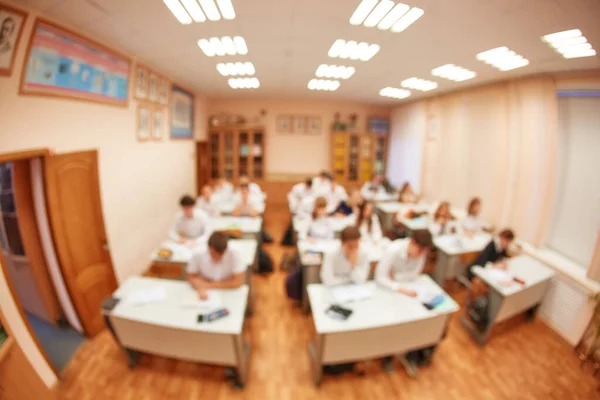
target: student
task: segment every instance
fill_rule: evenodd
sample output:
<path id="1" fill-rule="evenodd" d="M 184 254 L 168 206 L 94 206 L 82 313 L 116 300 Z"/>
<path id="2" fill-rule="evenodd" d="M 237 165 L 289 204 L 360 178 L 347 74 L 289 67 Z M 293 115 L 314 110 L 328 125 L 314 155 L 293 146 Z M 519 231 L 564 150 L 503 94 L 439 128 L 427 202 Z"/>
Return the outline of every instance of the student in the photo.
<path id="1" fill-rule="evenodd" d="M 254 182 L 251 182 L 249 178 L 246 176 L 240 176 L 239 180 L 240 184 L 240 188 L 242 185 L 246 185 L 249 187 L 249 191 L 251 196 L 254 196 L 261 200 L 261 201 L 264 200 L 263 196 L 263 192 L 259 185 Z M 239 189 L 238 192 L 239 194 Z"/>
<path id="2" fill-rule="evenodd" d="M 214 186 L 214 194 L 220 202 L 226 202 L 231 200 L 233 196 L 234 192 L 234 186 L 224 178 L 220 177 L 216 179 Z"/>
<path id="3" fill-rule="evenodd" d="M 383 176 L 378 174 L 373 177 L 372 181 L 365 183 L 361 189 L 361 194 L 364 199 L 369 200 L 373 200 L 376 196 L 386 194 L 387 192 L 383 184 L 384 179 Z"/>
<path id="4" fill-rule="evenodd" d="M 414 291 L 403 287 L 401 282 L 408 282 L 413 281 L 419 277 L 423 270 L 428 252 L 432 245 L 432 238 L 430 232 L 426 230 L 413 231 L 412 237 L 405 239 L 400 239 L 393 241 L 385 251 L 381 259 L 376 268 L 375 279 L 378 284 L 386 288 L 406 295 L 415 298 L 418 294 Z"/>
<path id="5" fill-rule="evenodd" d="M 400 191 L 398 200 L 400 203 L 415 204 L 418 202 L 418 197 L 414 192 L 410 183 L 410 182 L 406 181 L 402 186 Z"/>
<path id="6" fill-rule="evenodd" d="M 474 197 L 469 201 L 467 208 L 467 213 L 466 217 L 462 219 L 460 223 L 460 227 L 467 236 L 471 236 L 482 231 L 487 229 L 485 222 L 483 222 L 479 216 L 481 209 L 481 201 L 479 197 Z"/>
<path id="7" fill-rule="evenodd" d="M 321 171 L 320 175 L 313 179 L 312 188 L 315 194 L 320 195 L 321 193 L 328 192 L 330 189 L 332 177 L 330 173 L 326 171 Z"/>
<path id="8" fill-rule="evenodd" d="M 313 193 L 312 188 L 313 182 L 312 178 L 308 178 L 303 182 L 301 182 L 293 186 L 291 191 L 288 194 L 288 199 L 290 206 L 290 210 L 294 213 L 296 213 L 299 206 L 304 197 L 311 195 Z"/>
<path id="9" fill-rule="evenodd" d="M 328 202 L 328 209 L 331 213 L 335 211 L 341 203 L 348 200 L 348 195 L 344 187 L 336 182 L 332 177 L 330 184 L 330 191 L 322 193 L 326 198 Z"/>
<path id="10" fill-rule="evenodd" d="M 341 246 L 335 251 L 326 253 L 324 257 L 323 264 L 321 270 L 321 279 L 322 283 L 328 286 L 340 285 L 353 283 L 358 284 L 366 282 L 370 269 L 369 255 L 360 245 L 361 234 L 356 227 L 350 226 L 342 230 L 341 235 Z"/>
<path id="11" fill-rule="evenodd" d="M 433 236 L 437 236 L 449 234 L 456 232 L 456 228 L 452 221 L 453 218 L 450 212 L 450 203 L 446 201 L 442 201 L 438 206 L 433 216 L 429 225 L 429 230 Z"/>
<path id="12" fill-rule="evenodd" d="M 352 190 L 351 194 L 349 199 L 340 203 L 333 213 L 336 216 L 341 216 L 339 217 L 347 216 L 353 214 L 358 215 L 360 205 L 364 200 L 361 195 L 359 190 Z"/>
<path id="13" fill-rule="evenodd" d="M 310 219 L 306 224 L 304 228 L 297 233 L 300 240 L 309 239 L 317 240 L 326 239 L 334 239 L 334 231 L 331 223 L 328 218 L 327 211 L 327 201 L 324 197 L 320 196 L 315 199 L 313 211 Z"/>
<path id="14" fill-rule="evenodd" d="M 508 258 L 508 250 L 515 237 L 514 232 L 510 229 L 504 229 L 495 237 L 488 244 L 481 252 L 475 261 L 471 264 L 467 270 L 467 275 L 469 280 L 472 281 L 475 277 L 472 271 L 473 266 L 478 265 L 484 268 L 488 263 L 492 263 L 495 268 L 506 269 L 507 267 L 503 259 Z"/>
<path id="15" fill-rule="evenodd" d="M 359 230 L 362 237 L 365 239 L 369 240 L 373 243 L 379 242 L 383 236 L 379 216 L 374 211 L 374 204 L 370 201 L 363 201 L 359 207 L 359 211 L 357 215 L 356 226 Z"/>
<path id="16" fill-rule="evenodd" d="M 177 214 L 168 235 L 168 238 L 178 243 L 184 244 L 189 247 L 193 247 L 202 242 L 207 240 L 210 233 L 208 225 L 208 215 L 203 211 L 195 207 L 195 199 L 188 195 L 184 195 L 179 202 L 181 209 Z"/>
<path id="17" fill-rule="evenodd" d="M 208 295 L 207 289 L 231 289 L 240 287 L 244 284 L 246 268 L 240 256 L 235 250 L 228 247 L 228 239 L 227 235 L 221 232 L 214 232 L 208 240 L 208 248 L 202 248 L 193 253 L 191 258 L 186 268 L 189 283 L 198 293 L 201 299 L 206 299 Z"/>
<path id="18" fill-rule="evenodd" d="M 218 204 L 218 199 L 213 194 L 212 189 L 209 184 L 202 187 L 202 194 L 197 198 L 196 203 L 196 207 L 204 212 L 208 215 L 212 217 L 219 216 L 220 212 Z"/>
<path id="19" fill-rule="evenodd" d="M 255 196 L 251 196 L 249 186 L 246 184 L 242 184 L 240 187 L 240 194 L 236 201 L 234 209 L 232 212 L 232 216 L 255 217 L 261 215 L 264 211 L 265 206 L 263 202 Z"/>

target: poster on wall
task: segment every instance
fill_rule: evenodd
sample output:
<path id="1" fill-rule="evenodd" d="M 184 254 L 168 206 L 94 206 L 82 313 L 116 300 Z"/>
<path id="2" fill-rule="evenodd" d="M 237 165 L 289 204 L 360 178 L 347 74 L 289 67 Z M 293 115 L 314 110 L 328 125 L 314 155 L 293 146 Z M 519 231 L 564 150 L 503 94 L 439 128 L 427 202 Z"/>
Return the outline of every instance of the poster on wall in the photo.
<path id="1" fill-rule="evenodd" d="M 131 61 L 102 46 L 80 36 L 43 20 L 37 19 L 35 23 L 30 41 L 30 49 L 26 59 L 26 67 L 21 84 L 21 94 L 27 94 L 48 95 L 100 102 L 127 107 L 129 81 Z"/>
<path id="2" fill-rule="evenodd" d="M 178 87 L 173 85 L 171 93 L 171 131 L 170 135 L 172 139 L 193 139 L 194 115 L 194 95 Z"/>
<path id="3" fill-rule="evenodd" d="M 0 3 L 0 75 L 11 75 L 14 64 L 15 56 L 20 40 L 24 23 L 27 17 L 27 13 L 21 11 L 4 5 Z"/>

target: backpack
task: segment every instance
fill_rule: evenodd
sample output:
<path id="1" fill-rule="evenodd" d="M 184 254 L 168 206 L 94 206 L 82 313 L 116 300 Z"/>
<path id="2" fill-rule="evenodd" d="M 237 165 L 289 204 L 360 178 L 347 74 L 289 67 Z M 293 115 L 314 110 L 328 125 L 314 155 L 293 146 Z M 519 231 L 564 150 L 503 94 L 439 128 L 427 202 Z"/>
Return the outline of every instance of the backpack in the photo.
<path id="1" fill-rule="evenodd" d="M 301 301 L 303 294 L 303 284 L 302 267 L 298 267 L 291 271 L 286 278 L 285 284 L 287 296 L 291 299 Z"/>
<path id="2" fill-rule="evenodd" d="M 469 316 L 472 322 L 476 325 L 479 330 L 484 331 L 487 327 L 489 322 L 488 319 L 488 315 L 489 301 L 487 295 L 481 295 L 473 300 L 467 309 L 467 313 Z"/>
<path id="3" fill-rule="evenodd" d="M 273 272 L 274 268 L 273 266 L 273 262 L 270 256 L 261 248 L 259 248 L 258 253 L 258 271 L 256 271 L 260 274 L 265 274 Z"/>

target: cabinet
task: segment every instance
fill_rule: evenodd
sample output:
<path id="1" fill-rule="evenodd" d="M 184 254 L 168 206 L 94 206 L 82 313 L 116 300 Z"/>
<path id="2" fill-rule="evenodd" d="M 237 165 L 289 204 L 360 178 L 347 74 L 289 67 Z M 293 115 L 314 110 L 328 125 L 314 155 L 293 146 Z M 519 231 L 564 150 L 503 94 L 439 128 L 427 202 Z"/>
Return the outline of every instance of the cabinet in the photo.
<path id="1" fill-rule="evenodd" d="M 266 143 L 264 130 L 261 126 L 256 128 L 212 128 L 209 133 L 210 159 L 210 175 L 213 180 L 220 177 L 236 181 L 241 176 L 245 175 L 254 180 L 262 180 L 265 176 L 265 155 Z"/>
<path id="2" fill-rule="evenodd" d="M 362 182 L 369 181 L 374 174 L 384 174 L 386 166 L 387 146 L 387 135 L 376 133 L 353 133 L 334 131 L 332 134 L 332 171 L 335 178 L 341 182 Z"/>

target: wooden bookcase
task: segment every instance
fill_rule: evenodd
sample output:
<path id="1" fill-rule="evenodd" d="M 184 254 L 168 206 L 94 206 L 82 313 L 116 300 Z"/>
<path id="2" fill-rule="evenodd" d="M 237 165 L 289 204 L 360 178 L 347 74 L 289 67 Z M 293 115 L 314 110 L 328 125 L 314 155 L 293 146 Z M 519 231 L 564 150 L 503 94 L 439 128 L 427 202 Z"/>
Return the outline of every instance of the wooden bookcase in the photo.
<path id="1" fill-rule="evenodd" d="M 386 169 L 387 143 L 387 134 L 371 133 L 352 133 L 340 131 L 335 131 L 331 133 L 332 141 L 332 172 L 337 181 L 351 183 L 353 183 L 369 181 L 375 173 L 385 174 Z"/>
<path id="2" fill-rule="evenodd" d="M 264 128 L 260 127 L 249 128 L 231 127 L 210 128 L 209 133 L 210 177 L 214 179 L 220 176 L 232 181 L 237 181 L 239 177 L 245 175 L 254 180 L 263 180 L 266 174 L 265 167 L 265 162 L 266 140 Z"/>

